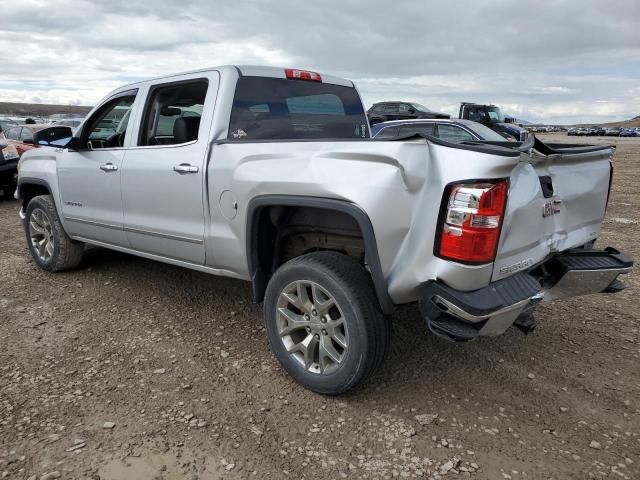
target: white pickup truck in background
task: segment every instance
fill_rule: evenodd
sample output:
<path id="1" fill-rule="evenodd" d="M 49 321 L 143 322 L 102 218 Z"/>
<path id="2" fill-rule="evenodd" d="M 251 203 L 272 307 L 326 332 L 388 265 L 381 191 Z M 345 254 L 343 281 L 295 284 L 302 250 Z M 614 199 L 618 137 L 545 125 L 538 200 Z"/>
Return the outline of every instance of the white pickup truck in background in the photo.
<path id="1" fill-rule="evenodd" d="M 165 77 L 120 87 L 100 102 L 66 146 L 28 151 L 20 161 L 17 197 L 22 199 L 26 238 L 35 263 L 51 272 L 72 268 L 81 261 L 84 244 L 92 244 L 214 274 L 252 281 L 255 300 L 264 303 L 264 319 L 271 348 L 288 373 L 302 385 L 320 393 L 336 394 L 348 390 L 371 374 L 385 360 L 391 329 L 387 316 L 399 304 L 418 302 L 430 330 L 454 342 L 501 333 L 514 324 L 527 331 L 534 326 L 531 313 L 537 302 L 582 294 L 618 291 L 624 287 L 616 277 L 631 270 L 632 259 L 614 249 L 594 250 L 609 197 L 614 149 L 608 146 L 545 145 L 532 136 L 525 142 L 449 142 L 425 136 L 374 142 L 369 136 L 369 126 L 358 92 L 351 81 L 314 72 L 268 67 L 225 66 Z"/>

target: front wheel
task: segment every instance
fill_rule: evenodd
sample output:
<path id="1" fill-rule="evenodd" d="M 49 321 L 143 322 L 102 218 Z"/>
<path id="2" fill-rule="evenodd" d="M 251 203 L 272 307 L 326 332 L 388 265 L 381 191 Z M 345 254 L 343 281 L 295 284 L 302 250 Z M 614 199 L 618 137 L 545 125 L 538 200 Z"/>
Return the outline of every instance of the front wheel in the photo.
<path id="1" fill-rule="evenodd" d="M 264 304 L 264 316 L 268 338 L 272 350 L 285 370 L 302 386 L 316 392 L 326 394 L 340 394 L 352 388 L 372 374 L 382 363 L 387 353 L 390 339 L 390 324 L 381 312 L 370 276 L 356 261 L 345 255 L 334 252 L 314 252 L 296 258 L 284 264 L 275 273 L 268 284 Z"/>
<path id="2" fill-rule="evenodd" d="M 64 230 L 50 195 L 42 195 L 33 198 L 28 205 L 25 213 L 24 228 L 29 249 L 36 264 L 43 269 L 50 272 L 56 272 L 72 268 L 78 265 L 82 258 L 84 245 L 71 239 Z"/>

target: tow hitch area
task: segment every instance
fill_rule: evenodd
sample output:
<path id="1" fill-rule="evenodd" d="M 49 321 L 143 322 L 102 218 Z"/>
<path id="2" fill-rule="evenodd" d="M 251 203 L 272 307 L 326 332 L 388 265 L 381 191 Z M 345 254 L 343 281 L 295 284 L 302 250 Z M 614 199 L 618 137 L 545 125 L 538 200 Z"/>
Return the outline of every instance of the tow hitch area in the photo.
<path id="1" fill-rule="evenodd" d="M 596 293 L 614 293 L 625 289 L 618 276 L 629 272 L 634 265 L 631 257 L 612 248 L 602 251 L 576 249 L 555 256 L 527 272 L 523 272 L 490 284 L 482 289 L 466 292 L 456 290 L 439 281 L 429 281 L 423 285 L 420 301 L 420 308 L 430 330 L 437 335 L 456 342 L 468 341 L 481 336 L 493 336 L 501 334 L 513 324 L 527 334 L 536 327 L 533 311 L 538 302 Z"/>

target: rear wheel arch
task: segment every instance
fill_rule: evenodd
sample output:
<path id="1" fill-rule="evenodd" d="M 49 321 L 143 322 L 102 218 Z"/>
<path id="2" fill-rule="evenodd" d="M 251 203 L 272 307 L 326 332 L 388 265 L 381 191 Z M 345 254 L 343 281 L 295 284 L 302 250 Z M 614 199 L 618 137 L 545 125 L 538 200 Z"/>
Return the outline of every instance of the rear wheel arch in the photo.
<path id="1" fill-rule="evenodd" d="M 342 219 L 350 219 L 360 232 L 369 272 L 373 282 L 377 299 L 383 312 L 389 315 L 393 310 L 393 303 L 388 293 L 381 265 L 375 235 L 372 224 L 367 214 L 357 205 L 348 201 L 327 198 L 283 195 L 264 195 L 251 199 L 247 211 L 246 240 L 246 250 L 249 273 L 252 281 L 254 298 L 258 303 L 263 300 L 269 279 L 275 270 L 284 261 L 273 262 L 276 250 L 277 228 L 269 222 L 266 213 L 274 209 L 285 209 L 289 208 L 306 209 L 318 209 L 323 211 L 334 212 Z M 267 260 L 274 263 L 265 266 Z"/>

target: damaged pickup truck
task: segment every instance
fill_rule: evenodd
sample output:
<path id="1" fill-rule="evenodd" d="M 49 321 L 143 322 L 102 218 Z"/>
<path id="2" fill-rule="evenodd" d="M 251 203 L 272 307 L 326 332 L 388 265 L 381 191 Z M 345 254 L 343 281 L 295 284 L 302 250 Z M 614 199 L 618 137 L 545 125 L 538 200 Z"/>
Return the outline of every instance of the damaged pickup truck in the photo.
<path id="1" fill-rule="evenodd" d="M 218 275 L 251 281 L 255 300 L 263 303 L 266 331 L 272 350 L 286 371 L 304 387 L 329 395 L 347 391 L 370 375 L 383 362 L 390 343 L 390 315 L 396 305 L 418 302 L 431 332 L 457 342 L 500 334 L 513 325 L 529 330 L 533 325 L 532 312 L 538 302 L 573 296 L 622 290 L 618 276 L 631 271 L 633 260 L 613 248 L 595 249 L 609 197 L 614 149 L 608 146 L 545 145 L 531 136 L 525 143 L 449 142 L 427 136 L 376 142 L 369 138 L 369 125 L 358 93 L 352 81 L 313 72 L 278 68 L 223 66 L 127 85 L 109 94 L 90 114 L 65 148 L 32 149 L 21 158 L 16 196 L 20 199 L 26 239 L 35 264 L 52 273 L 78 266 L 87 243 Z"/>

